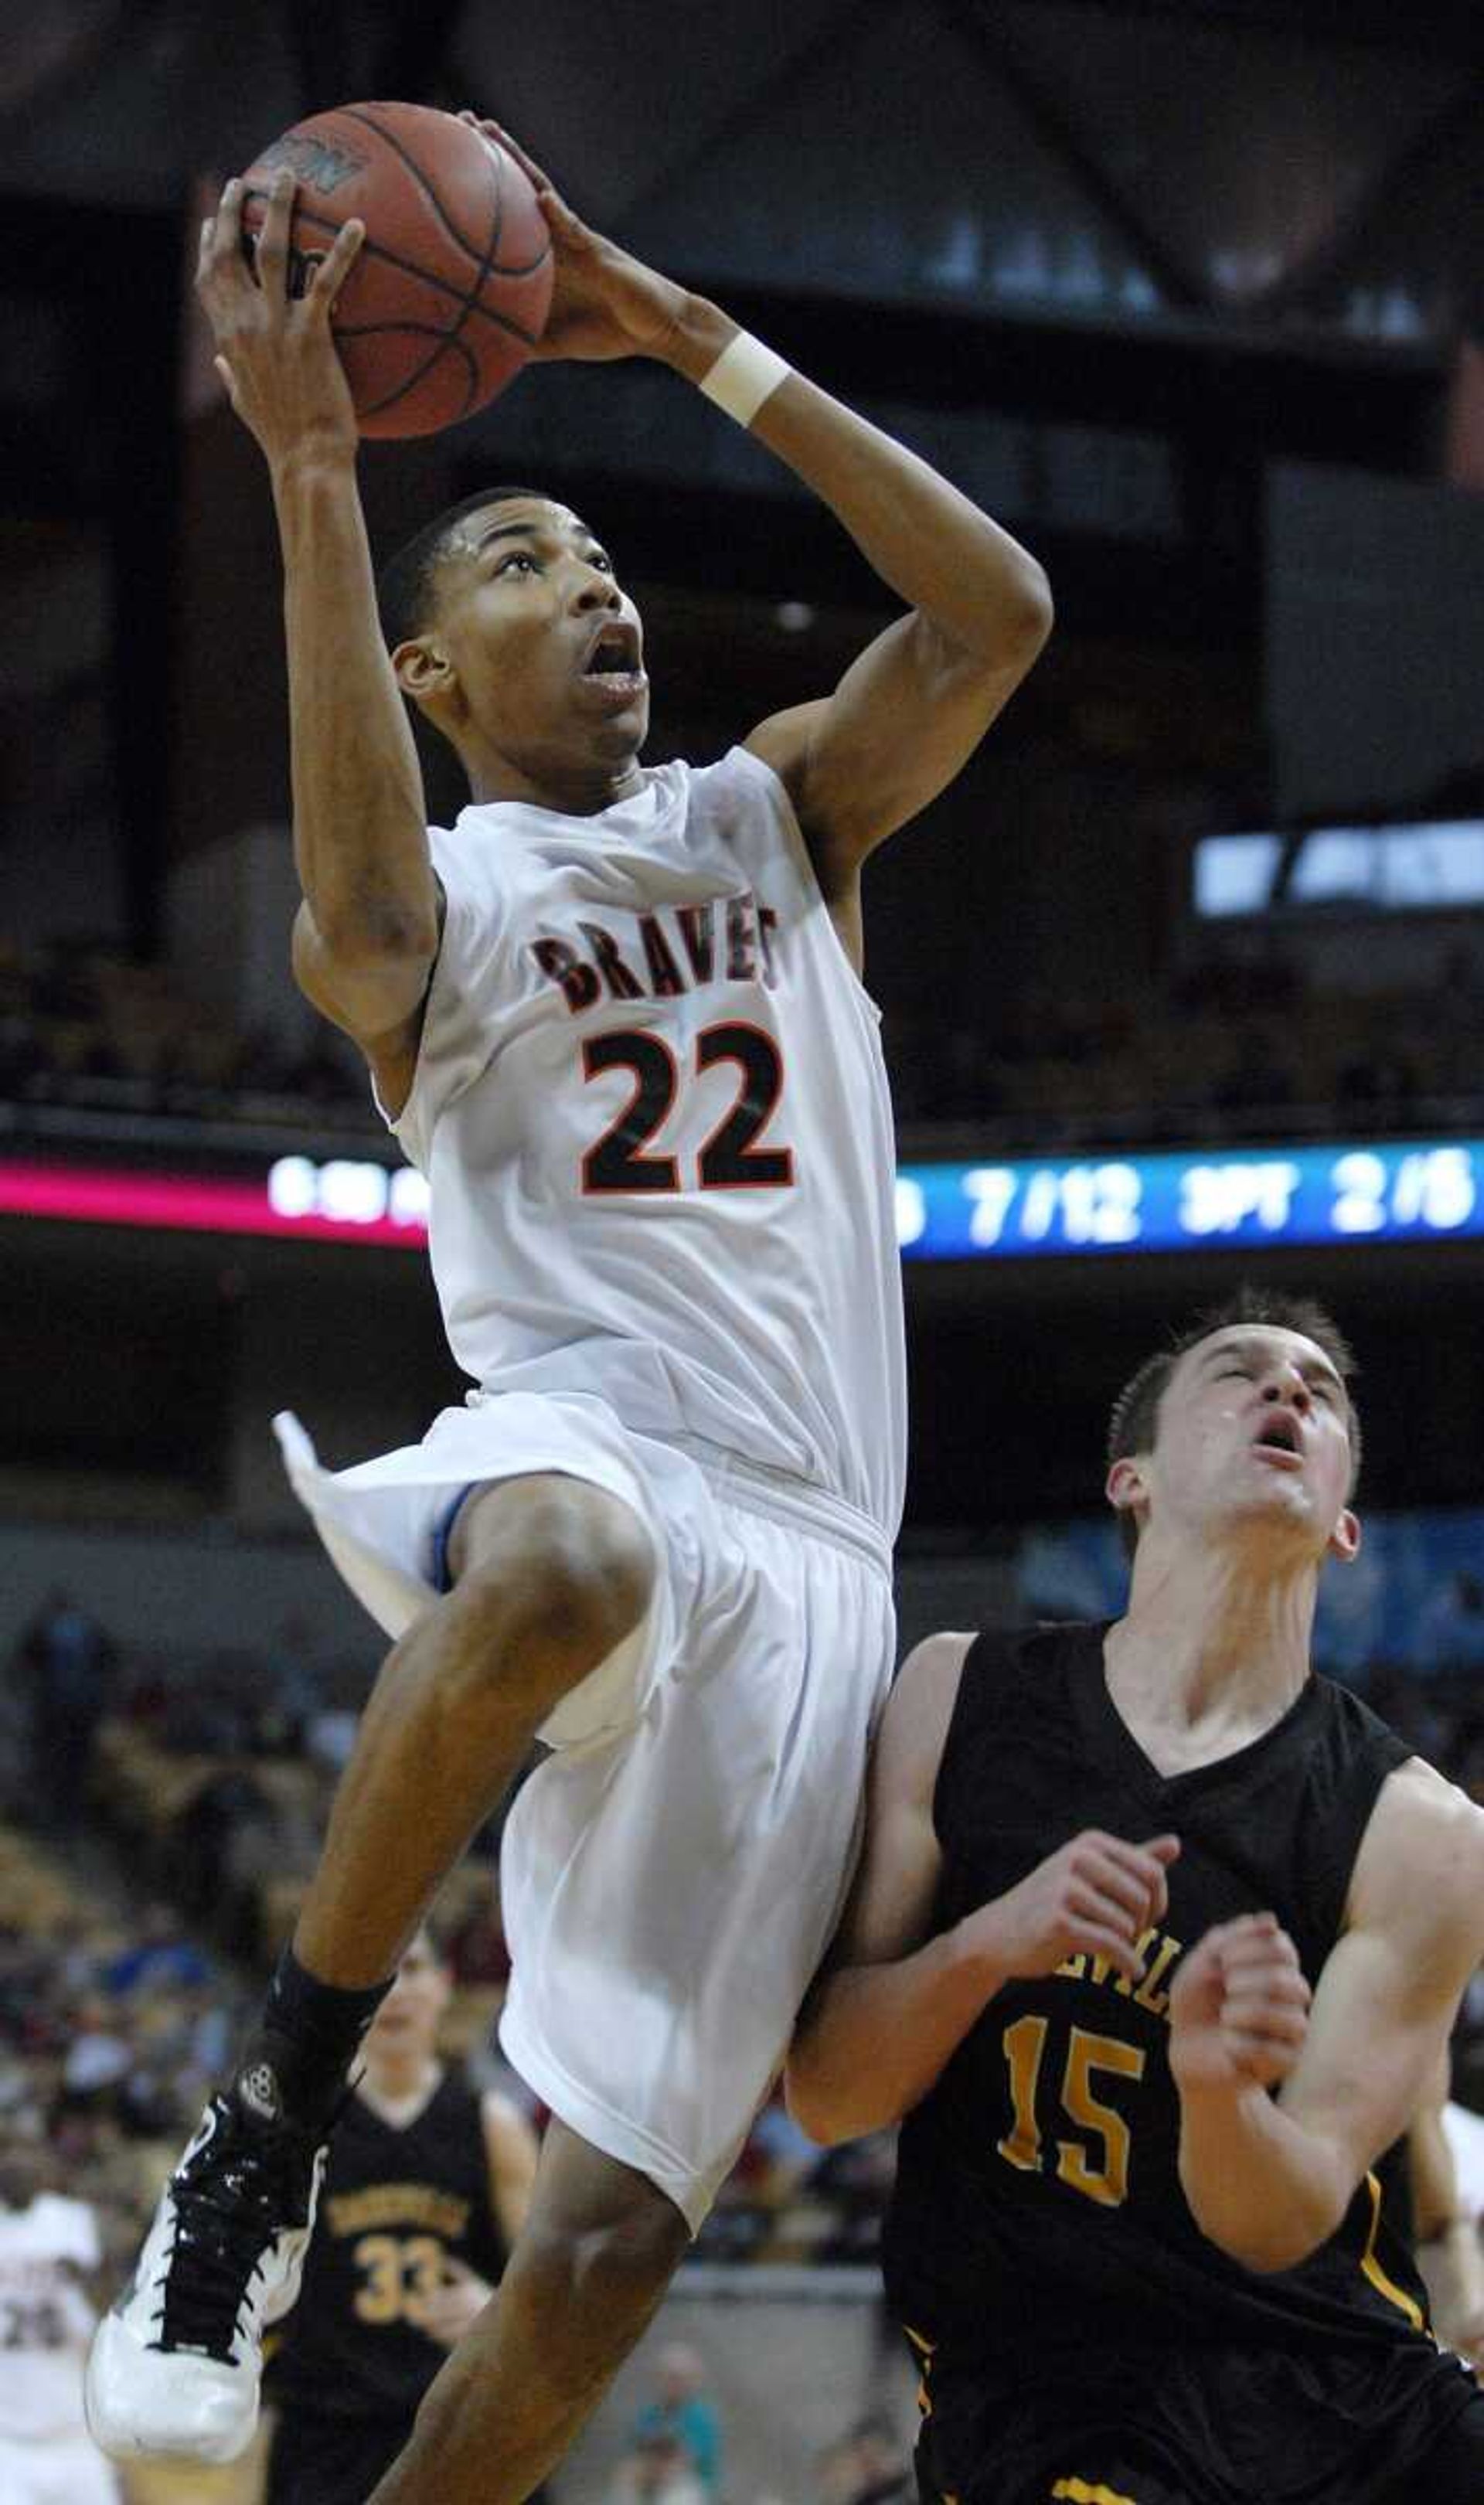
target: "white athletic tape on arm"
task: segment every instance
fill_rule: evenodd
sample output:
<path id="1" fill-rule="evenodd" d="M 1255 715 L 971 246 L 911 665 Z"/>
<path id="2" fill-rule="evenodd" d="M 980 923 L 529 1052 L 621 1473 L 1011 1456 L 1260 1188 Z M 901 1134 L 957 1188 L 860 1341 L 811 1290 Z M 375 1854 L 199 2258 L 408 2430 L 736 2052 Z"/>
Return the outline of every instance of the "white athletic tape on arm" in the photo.
<path id="1" fill-rule="evenodd" d="M 739 330 L 699 382 L 699 390 L 735 421 L 744 426 L 750 425 L 761 406 L 792 370 L 786 360 L 747 332 Z"/>

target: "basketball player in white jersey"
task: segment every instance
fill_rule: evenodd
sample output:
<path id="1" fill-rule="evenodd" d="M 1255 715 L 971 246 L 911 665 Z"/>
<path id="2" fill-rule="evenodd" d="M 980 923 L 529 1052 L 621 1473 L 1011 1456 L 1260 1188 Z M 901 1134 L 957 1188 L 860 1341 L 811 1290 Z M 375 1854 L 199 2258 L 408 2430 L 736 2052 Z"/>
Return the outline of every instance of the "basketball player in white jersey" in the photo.
<path id="1" fill-rule="evenodd" d="M 294 1421 L 280 1422 L 290 1470 L 343 1572 L 395 1638 L 335 1806 L 326 1850 L 254 2041 L 169 2186 L 133 2281 L 94 2345 L 89 2421 L 108 2447 L 231 2456 L 254 2423 L 261 2326 L 292 2300 L 323 2141 L 358 2040 L 431 1894 L 541 1734 L 552 1746 L 510 1819 L 501 1889 L 514 1965 L 502 2043 L 552 2114 L 527 2227 L 493 2305 L 442 2371 L 374 2505 L 517 2505 L 560 2455 L 642 2329 L 735 2156 L 830 1931 L 855 1851 L 865 1751 L 893 1660 L 889 1565 L 904 1472 L 903 1360 L 891 1116 L 874 1009 L 862 985 L 861 864 L 955 776 L 1042 648 L 1050 606 L 1036 561 L 943 479 L 697 299 L 588 230 L 534 169 L 557 262 L 544 355 L 654 358 L 743 424 L 830 508 L 904 610 L 828 695 L 762 723 L 714 766 L 640 765 L 649 714 L 640 619 L 587 519 L 533 490 L 493 490 L 442 518 L 391 569 L 382 643 L 355 476 L 356 426 L 327 314 L 358 243 L 347 227 L 300 302 L 284 290 L 292 181 L 274 190 L 253 277 L 241 254 L 237 186 L 203 230 L 199 283 L 234 405 L 267 456 L 285 559 L 301 987 L 364 1049 L 381 1109 L 431 1186 L 432 1261 L 451 1348 L 477 1388 L 415 1447 L 331 1478 Z M 474 794 L 452 829 L 429 829 L 401 689 L 454 745 Z"/>
<path id="2" fill-rule="evenodd" d="M 113 2472 L 88 2434 L 83 2416 L 83 2363 L 97 2315 L 88 2288 L 103 2261 L 96 2219 L 90 2205 L 48 2188 L 45 2153 L 13 2146 L 0 2163 L 0 2496 L 7 2505 L 117 2505 L 119 2491 Z"/>

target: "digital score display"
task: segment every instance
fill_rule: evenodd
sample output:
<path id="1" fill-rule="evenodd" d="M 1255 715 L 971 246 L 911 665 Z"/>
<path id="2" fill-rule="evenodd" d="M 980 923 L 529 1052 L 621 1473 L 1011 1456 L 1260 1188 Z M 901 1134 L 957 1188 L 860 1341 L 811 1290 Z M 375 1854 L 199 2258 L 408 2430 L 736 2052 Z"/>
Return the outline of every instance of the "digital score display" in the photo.
<path id="1" fill-rule="evenodd" d="M 1484 1234 L 1484 1143 L 1478 1140 L 1313 1146 L 1291 1148 L 904 1167 L 897 1180 L 898 1232 L 904 1257 L 961 1259 L 1345 1244 L 1360 1241 L 1430 1240 Z"/>
<path id="2" fill-rule="evenodd" d="M 1484 1140 L 1437 1140 L 1153 1153 L 1148 1155 L 906 1164 L 897 1172 L 896 1202 L 899 1243 L 904 1259 L 964 1261 L 1397 1241 L 1425 1242 L 1484 1236 Z M 45 1160 L 0 1160 L 0 1214 L 110 1225 L 421 1248 L 427 1241 L 427 1185 L 416 1172 L 369 1158 L 317 1160 L 298 1154 L 277 1159 L 258 1176 L 168 1173 Z"/>

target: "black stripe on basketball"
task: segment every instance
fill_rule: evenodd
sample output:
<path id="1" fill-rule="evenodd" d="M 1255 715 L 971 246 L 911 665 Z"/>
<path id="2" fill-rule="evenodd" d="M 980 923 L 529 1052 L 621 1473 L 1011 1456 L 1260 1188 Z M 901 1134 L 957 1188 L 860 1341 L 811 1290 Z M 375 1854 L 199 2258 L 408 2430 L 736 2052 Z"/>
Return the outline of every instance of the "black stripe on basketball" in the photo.
<path id="1" fill-rule="evenodd" d="M 550 254 L 549 242 L 528 263 L 508 265 L 495 259 L 504 218 L 502 172 L 511 161 L 504 152 L 487 151 L 489 170 L 495 193 L 494 226 L 488 244 L 482 254 L 459 229 L 420 164 L 394 132 L 381 123 L 364 107 L 352 106 L 337 109 L 342 117 L 358 123 L 374 133 L 402 161 L 418 182 L 428 201 L 452 241 L 481 265 L 481 272 L 516 277 L 530 275 Z"/>
<path id="2" fill-rule="evenodd" d="M 505 159 L 486 150 L 489 176 L 493 196 L 489 238 L 445 344 L 464 346 L 459 336 L 472 309 L 478 309 L 481 291 L 492 267 L 503 220 L 500 174 Z M 473 249 L 459 231 L 421 168 L 397 138 L 368 113 L 348 107 L 346 117 L 371 129 L 392 149 L 417 180 L 449 236 L 468 254 Z M 440 347 L 406 377 L 398 390 L 367 407 L 363 414 L 371 417 L 393 406 L 428 375 L 442 351 Z M 464 348 L 470 376 L 461 415 L 468 414 L 477 383 L 477 365 Z"/>
<path id="3" fill-rule="evenodd" d="M 403 321 L 357 326 L 338 332 L 341 338 L 426 336 L 435 343 L 428 357 L 391 392 L 364 406 L 359 414 L 365 417 L 375 416 L 393 406 L 413 385 L 426 377 L 445 349 L 463 361 L 466 371 L 466 391 L 460 416 L 470 414 L 478 384 L 478 365 L 467 343 L 454 333 L 442 333 L 429 325 Z"/>

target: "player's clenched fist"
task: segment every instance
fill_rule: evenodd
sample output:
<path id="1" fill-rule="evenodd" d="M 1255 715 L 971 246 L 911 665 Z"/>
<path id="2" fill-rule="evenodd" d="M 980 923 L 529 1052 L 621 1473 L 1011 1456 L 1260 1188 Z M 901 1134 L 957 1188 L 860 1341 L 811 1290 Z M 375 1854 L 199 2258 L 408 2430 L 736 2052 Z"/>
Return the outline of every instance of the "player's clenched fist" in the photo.
<path id="1" fill-rule="evenodd" d="M 1059 1849 L 1018 1885 L 971 1918 L 978 1946 L 1002 1976 L 1027 1978 L 1050 1974 L 1070 1954 L 1086 1953 L 1102 1957 L 1132 1982 L 1142 1978 L 1139 1938 L 1162 1920 L 1168 1903 L 1165 1873 L 1180 1852 L 1179 1839 L 1167 1834 L 1138 1845 L 1089 1829 Z"/>
<path id="2" fill-rule="evenodd" d="M 1293 1943 L 1270 1912 L 1243 1917 L 1211 1929 L 1184 1960 L 1170 1992 L 1171 2065 L 1180 2088 L 1270 2087 L 1282 2081 L 1295 2067 L 1306 2037 L 1311 1994 Z"/>

